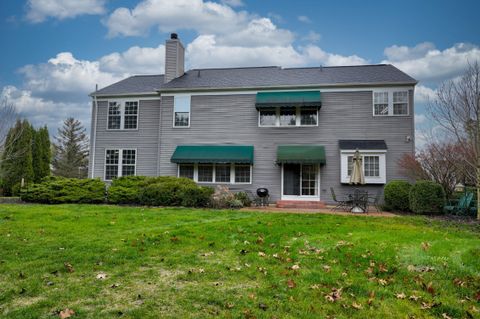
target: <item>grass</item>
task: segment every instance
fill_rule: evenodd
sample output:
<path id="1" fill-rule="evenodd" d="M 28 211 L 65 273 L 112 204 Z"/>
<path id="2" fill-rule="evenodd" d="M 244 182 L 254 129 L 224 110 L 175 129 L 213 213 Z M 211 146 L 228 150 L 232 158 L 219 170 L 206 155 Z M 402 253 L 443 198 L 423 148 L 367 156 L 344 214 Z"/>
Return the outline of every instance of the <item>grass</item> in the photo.
<path id="1" fill-rule="evenodd" d="M 0 318 L 55 318 L 66 307 L 76 312 L 72 318 L 272 318 L 408 318 L 480 318 L 480 226 L 429 220 L 419 217 L 379 218 L 356 216 L 273 214 L 251 212 L 80 205 L 0 205 Z M 98 274 L 106 274 L 106 279 L 97 279 Z"/>

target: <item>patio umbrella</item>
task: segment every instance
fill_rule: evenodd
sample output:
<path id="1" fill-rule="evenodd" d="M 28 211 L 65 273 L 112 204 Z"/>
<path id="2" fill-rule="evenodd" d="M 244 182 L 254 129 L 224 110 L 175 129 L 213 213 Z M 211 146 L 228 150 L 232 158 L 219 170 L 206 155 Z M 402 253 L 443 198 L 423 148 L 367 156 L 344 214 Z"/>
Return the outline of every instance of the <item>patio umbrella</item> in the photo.
<path id="1" fill-rule="evenodd" d="M 350 184 L 365 184 L 365 180 L 363 171 L 362 166 L 362 158 L 358 149 L 357 149 L 354 155 L 353 159 L 352 172 L 350 178 Z"/>

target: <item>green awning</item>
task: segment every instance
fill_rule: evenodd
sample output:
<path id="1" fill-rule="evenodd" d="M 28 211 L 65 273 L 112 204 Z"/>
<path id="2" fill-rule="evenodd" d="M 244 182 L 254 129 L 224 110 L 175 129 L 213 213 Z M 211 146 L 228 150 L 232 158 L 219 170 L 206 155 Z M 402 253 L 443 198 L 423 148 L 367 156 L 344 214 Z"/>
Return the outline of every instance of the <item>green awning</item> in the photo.
<path id="1" fill-rule="evenodd" d="M 303 107 L 314 107 L 321 108 L 321 96 L 320 91 L 295 91 L 293 92 L 261 92 L 257 93 L 256 98 L 256 105 L 255 103 L 257 109 L 263 108 L 280 107 L 294 107 L 298 106 Z"/>
<path id="2" fill-rule="evenodd" d="M 277 163 L 293 163 L 316 164 L 326 164 L 325 154 L 325 150 L 324 146 L 316 145 L 280 145 L 277 149 Z"/>
<path id="3" fill-rule="evenodd" d="M 253 164 L 253 160 L 254 146 L 223 145 L 182 145 L 177 147 L 171 158 L 171 163 L 240 163 Z"/>

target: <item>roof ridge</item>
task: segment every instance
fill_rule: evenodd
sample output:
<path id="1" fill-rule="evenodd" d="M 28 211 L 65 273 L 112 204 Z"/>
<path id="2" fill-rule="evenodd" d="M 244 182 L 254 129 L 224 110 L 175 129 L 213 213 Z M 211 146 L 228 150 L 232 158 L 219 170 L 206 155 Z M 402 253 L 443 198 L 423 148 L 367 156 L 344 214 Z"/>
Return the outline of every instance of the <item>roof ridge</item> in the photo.
<path id="1" fill-rule="evenodd" d="M 164 74 L 142 74 L 138 75 L 133 75 L 129 77 L 147 77 L 160 76 L 164 76 Z"/>
<path id="2" fill-rule="evenodd" d="M 196 71 L 217 70 L 224 70 L 243 69 L 250 69 L 269 68 L 274 68 L 281 69 L 281 67 L 279 66 L 252 66 L 248 67 L 232 67 L 214 68 L 201 68 L 191 69 L 187 71 Z"/>
<path id="3" fill-rule="evenodd" d="M 330 68 L 344 68 L 359 67 L 363 67 L 382 66 L 388 66 L 391 64 L 363 64 L 361 65 L 350 65 L 332 66 L 324 66 L 306 67 L 295 67 L 283 68 L 284 70 L 299 69 L 311 69 Z"/>

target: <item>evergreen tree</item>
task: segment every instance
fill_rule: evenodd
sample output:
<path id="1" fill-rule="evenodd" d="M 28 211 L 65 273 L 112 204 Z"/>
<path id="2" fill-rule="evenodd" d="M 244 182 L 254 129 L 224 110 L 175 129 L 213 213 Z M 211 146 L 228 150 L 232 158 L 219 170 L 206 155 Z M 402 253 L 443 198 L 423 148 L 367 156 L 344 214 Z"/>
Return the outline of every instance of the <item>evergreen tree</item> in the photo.
<path id="1" fill-rule="evenodd" d="M 13 194 L 20 184 L 22 179 L 27 183 L 33 180 L 32 149 L 32 133 L 33 129 L 27 120 L 22 121 L 18 120 L 15 125 L 9 131 L 6 138 L 4 151 L 2 155 L 2 159 L 1 168 L 4 190 L 6 194 Z"/>
<path id="2" fill-rule="evenodd" d="M 38 131 L 33 131 L 32 155 L 33 159 L 34 182 L 40 182 L 42 178 L 50 175 L 51 152 L 51 148 L 48 129 L 45 125 L 43 128 L 38 129 Z"/>
<path id="3" fill-rule="evenodd" d="M 63 127 L 58 129 L 58 136 L 55 137 L 53 167 L 53 173 L 58 176 L 81 178 L 85 178 L 87 175 L 88 163 L 88 138 L 85 133 L 86 131 L 79 121 L 73 118 L 69 118 L 64 121 Z"/>

